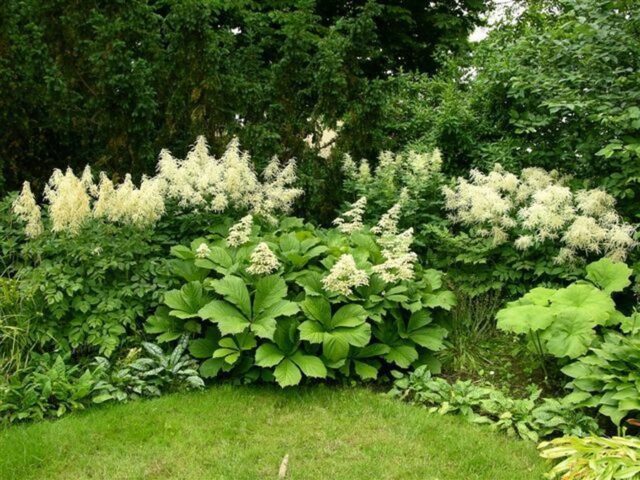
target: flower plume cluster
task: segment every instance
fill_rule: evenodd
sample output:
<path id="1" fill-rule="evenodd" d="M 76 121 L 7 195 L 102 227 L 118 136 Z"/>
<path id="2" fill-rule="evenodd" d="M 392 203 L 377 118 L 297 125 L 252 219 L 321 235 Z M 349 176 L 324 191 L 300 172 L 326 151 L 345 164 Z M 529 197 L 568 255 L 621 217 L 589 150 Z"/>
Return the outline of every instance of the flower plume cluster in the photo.
<path id="1" fill-rule="evenodd" d="M 250 257 L 251 265 L 247 268 L 247 272 L 253 275 L 264 275 L 269 274 L 277 270 L 280 264 L 278 259 L 265 242 L 260 242 L 253 251 Z"/>
<path id="2" fill-rule="evenodd" d="M 367 197 L 362 197 L 352 204 L 350 209 L 334 220 L 333 224 L 337 226 L 338 230 L 343 233 L 350 234 L 363 228 L 363 216 L 365 212 L 365 208 L 367 203 Z"/>
<path id="3" fill-rule="evenodd" d="M 153 177 L 143 177 L 138 187 L 134 184 L 130 175 L 126 175 L 123 182 L 116 184 L 103 172 L 99 174 L 98 183 L 94 183 L 91 170 L 88 166 L 78 178 L 70 168 L 63 172 L 55 169 L 44 190 L 44 197 L 47 202 L 52 231 L 76 234 L 88 219 L 97 218 L 110 222 L 144 228 L 154 225 L 165 213 L 169 204 L 176 204 L 179 208 L 209 212 L 222 212 L 228 209 L 247 211 L 271 220 L 276 213 L 288 211 L 295 199 L 301 195 L 303 191 L 292 186 L 296 182 L 295 162 L 291 161 L 282 166 L 276 157 L 263 172 L 264 181 L 260 181 L 253 168 L 249 154 L 240 150 L 237 139 L 232 140 L 221 158 L 210 156 L 205 137 L 199 137 L 193 147 L 184 160 L 176 160 L 166 149 L 161 152 L 157 167 L 157 174 Z M 13 205 L 13 212 L 26 223 L 25 230 L 28 236 L 35 237 L 43 231 L 40 210 L 35 202 L 30 186 L 26 183 L 21 194 Z"/>
<path id="4" fill-rule="evenodd" d="M 615 210 L 615 199 L 600 188 L 573 192 L 555 171 L 549 172 L 539 168 L 527 168 L 522 171 L 520 177 L 506 171 L 497 163 L 493 170 L 486 174 L 472 169 L 469 180 L 459 178 L 454 188 L 444 187 L 445 206 L 453 221 L 472 228 L 472 232 L 478 235 L 492 238 L 495 244 L 513 241 L 515 247 L 521 250 L 529 249 L 548 240 L 557 242 L 560 248 L 556 260 L 559 264 L 571 261 L 581 254 L 598 253 L 616 260 L 623 260 L 635 243 L 633 239 L 634 228 L 622 220 Z"/>
<path id="5" fill-rule="evenodd" d="M 326 290 L 338 293 L 344 295 L 350 295 L 354 288 L 368 284 L 369 280 L 368 274 L 363 270 L 357 267 L 354 257 L 349 254 L 343 254 L 333 266 L 327 276 L 322 279 L 323 286 Z"/>

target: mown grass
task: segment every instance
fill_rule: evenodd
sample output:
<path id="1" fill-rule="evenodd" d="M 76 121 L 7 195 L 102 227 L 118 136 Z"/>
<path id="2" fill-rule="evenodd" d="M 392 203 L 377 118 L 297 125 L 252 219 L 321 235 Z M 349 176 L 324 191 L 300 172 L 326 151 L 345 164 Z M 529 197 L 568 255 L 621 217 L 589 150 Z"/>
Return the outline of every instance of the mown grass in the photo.
<path id="1" fill-rule="evenodd" d="M 502 436 L 454 417 L 430 415 L 427 411 L 364 389 L 338 389 L 323 386 L 305 389 L 278 390 L 273 388 L 220 386 L 196 393 L 171 395 L 158 399 L 89 410 L 58 421 L 11 427 L 0 431 L 0 474 L 2 479 L 20 480 L 27 479 L 67 480 L 94 479 L 207 479 L 277 479 L 279 466 L 284 456 L 289 455 L 288 479 L 328 479 L 515 480 L 540 479 L 545 464 L 537 456 L 534 445 Z"/>

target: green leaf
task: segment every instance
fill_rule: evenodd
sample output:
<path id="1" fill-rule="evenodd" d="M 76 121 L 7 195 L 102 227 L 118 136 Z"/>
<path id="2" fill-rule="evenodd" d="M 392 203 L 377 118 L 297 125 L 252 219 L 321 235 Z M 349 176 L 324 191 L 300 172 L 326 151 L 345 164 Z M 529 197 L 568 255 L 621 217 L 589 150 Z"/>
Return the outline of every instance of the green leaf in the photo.
<path id="1" fill-rule="evenodd" d="M 361 305 L 353 304 L 341 306 L 333 316 L 331 322 L 332 328 L 343 327 L 356 327 L 363 324 L 366 320 L 367 316 L 367 312 Z"/>
<path id="2" fill-rule="evenodd" d="M 255 356 L 255 362 L 257 366 L 264 367 L 272 367 L 280 363 L 285 357 L 284 355 L 276 345 L 269 343 L 261 345 L 256 351 Z"/>
<path id="3" fill-rule="evenodd" d="M 354 359 L 354 368 L 356 373 L 361 379 L 366 380 L 375 380 L 378 375 L 378 369 L 375 367 L 364 362 L 359 361 Z"/>
<path id="4" fill-rule="evenodd" d="M 299 368 L 289 359 L 285 359 L 274 369 L 274 376 L 278 384 L 282 387 L 291 386 L 299 384 L 301 380 L 302 376 Z"/>
<path id="5" fill-rule="evenodd" d="M 591 344 L 596 336 L 593 326 L 588 322 L 582 321 L 577 313 L 577 309 L 567 309 L 558 314 L 552 326 L 544 335 L 546 342 L 547 350 L 553 355 L 559 358 L 564 357 L 576 358 L 586 353 Z"/>
<path id="6" fill-rule="evenodd" d="M 287 294 L 287 287 L 285 281 L 277 275 L 272 275 L 258 279 L 256 285 L 256 289 L 253 307 L 254 316 L 257 316 L 264 311 L 279 303 Z"/>
<path id="7" fill-rule="evenodd" d="M 218 300 L 213 300 L 206 305 L 199 311 L 199 315 L 204 319 L 208 319 L 217 323 L 220 330 L 223 335 L 239 333 L 243 331 L 250 323 L 234 306 L 226 302 Z"/>
<path id="8" fill-rule="evenodd" d="M 320 343 L 324 340 L 325 330 L 319 322 L 311 320 L 306 320 L 298 327 L 300 334 L 300 339 L 307 341 L 311 343 Z"/>
<path id="9" fill-rule="evenodd" d="M 596 262 L 592 263 L 586 267 L 587 273 L 586 278 L 592 282 L 606 293 L 619 292 L 631 284 L 630 278 L 632 273 L 632 269 L 622 262 L 614 262 L 608 258 L 603 258 Z"/>
<path id="10" fill-rule="evenodd" d="M 385 355 L 385 359 L 390 362 L 394 363 L 402 368 L 409 368 L 413 362 L 418 359 L 418 354 L 417 350 L 413 347 L 408 345 L 390 345 L 390 351 Z"/>
<path id="11" fill-rule="evenodd" d="M 258 318 L 264 317 L 268 317 L 275 318 L 283 316 L 291 316 L 296 314 L 299 310 L 298 304 L 294 302 L 286 300 L 279 300 L 276 304 L 272 305 L 268 308 L 258 315 Z"/>
<path id="12" fill-rule="evenodd" d="M 272 317 L 262 317 L 264 318 L 255 319 L 251 324 L 251 330 L 259 337 L 268 339 L 273 341 L 273 336 L 276 329 L 277 325 L 276 319 Z"/>
<path id="13" fill-rule="evenodd" d="M 189 344 L 189 351 L 193 357 L 198 358 L 209 358 L 211 357 L 216 346 L 214 342 L 210 339 L 206 338 L 192 340 Z"/>
<path id="14" fill-rule="evenodd" d="M 249 293 L 245 283 L 241 278 L 229 275 L 219 280 L 215 280 L 211 282 L 215 291 L 229 302 L 235 305 L 247 318 L 251 318 L 251 306 Z"/>
<path id="15" fill-rule="evenodd" d="M 305 355 L 298 350 L 294 355 L 289 358 L 298 366 L 307 377 L 321 378 L 325 378 L 327 374 L 327 371 L 325 366 L 321 359 L 317 357 L 309 355 Z"/>
<path id="16" fill-rule="evenodd" d="M 211 358 L 202 363 L 199 369 L 200 375 L 205 378 L 212 378 L 217 376 L 219 372 L 223 365 L 223 359 L 219 358 Z"/>
<path id="17" fill-rule="evenodd" d="M 526 334 L 532 331 L 545 330 L 553 321 L 553 314 L 550 308 L 537 305 L 510 305 L 498 312 L 496 316 L 497 320 L 497 327 L 501 330 L 518 334 Z"/>
<path id="18" fill-rule="evenodd" d="M 556 290 L 549 288 L 542 287 L 538 287 L 531 290 L 518 300 L 516 304 L 525 305 L 530 305 L 549 306 L 551 298 L 556 292 Z"/>
<path id="19" fill-rule="evenodd" d="M 434 351 L 441 351 L 444 347 L 444 339 L 448 333 L 447 329 L 437 326 L 428 326 L 430 327 L 425 327 L 410 333 L 410 338 L 417 344 Z"/>
<path id="20" fill-rule="evenodd" d="M 331 325 L 331 307 L 329 302 L 323 297 L 316 297 L 318 296 L 311 297 L 307 296 L 301 304 L 301 307 L 304 313 L 310 318 L 326 326 Z"/>
<path id="21" fill-rule="evenodd" d="M 570 308 L 575 316 L 586 319 L 592 323 L 600 325 L 604 324 L 615 309 L 615 305 L 610 296 L 592 285 L 580 284 L 574 284 L 560 290 L 552 297 L 552 307 L 554 310 Z"/>
<path id="22" fill-rule="evenodd" d="M 423 302 L 424 306 L 431 308 L 442 308 L 447 311 L 456 305 L 456 298 L 454 293 L 447 290 L 434 293 L 428 293 L 424 295 Z"/>
<path id="23" fill-rule="evenodd" d="M 346 339 L 331 333 L 327 333 L 324 335 L 323 346 L 323 353 L 330 361 L 335 361 L 343 359 L 347 357 L 349 350 L 349 344 Z"/>
<path id="24" fill-rule="evenodd" d="M 331 331 L 330 334 L 346 341 L 347 343 L 356 347 L 364 347 L 369 343 L 371 336 L 371 326 L 367 322 L 356 327 L 348 328 L 339 327 Z"/>
<path id="25" fill-rule="evenodd" d="M 170 314 L 183 319 L 195 317 L 198 315 L 198 311 L 206 301 L 203 293 L 202 284 L 198 281 L 186 283 L 180 290 L 171 290 L 165 294 L 165 304 L 172 309 Z"/>

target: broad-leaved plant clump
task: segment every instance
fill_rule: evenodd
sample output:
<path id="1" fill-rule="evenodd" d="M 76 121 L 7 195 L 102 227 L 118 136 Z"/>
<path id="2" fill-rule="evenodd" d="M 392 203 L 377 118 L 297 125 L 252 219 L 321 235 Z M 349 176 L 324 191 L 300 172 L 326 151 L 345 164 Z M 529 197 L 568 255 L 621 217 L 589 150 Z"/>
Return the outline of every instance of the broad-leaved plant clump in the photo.
<path id="1" fill-rule="evenodd" d="M 399 234 L 392 214 L 374 230 L 362 224 L 362 200 L 348 218 L 337 222 L 338 228 L 318 229 L 297 219 L 287 218 L 273 226 L 243 218 L 223 235 L 215 234 L 194 240 L 190 246 L 173 247 L 172 270 L 186 282 L 180 289 L 166 292 L 165 302 L 147 322 L 146 331 L 160 335 L 158 341 L 171 341 L 188 332 L 195 336 L 189 349 L 194 357 L 204 359 L 199 371 L 206 377 L 229 376 L 241 381 L 274 380 L 282 386 L 299 384 L 303 377 L 320 378 L 357 377 L 367 380 L 377 378 L 380 369 L 426 364 L 437 370 L 438 364 L 432 353 L 443 349 L 447 332 L 438 321 L 438 311 L 451 308 L 455 301 L 453 294 L 442 287 L 442 273 L 422 267 L 410 250 L 411 230 Z"/>
<path id="2" fill-rule="evenodd" d="M 624 330 L 632 320 L 616 310 L 616 305 L 611 297 L 612 293 L 621 291 L 630 284 L 631 269 L 624 264 L 605 258 L 587 266 L 586 279 L 560 289 L 540 287 L 535 288 L 517 300 L 509 303 L 497 313 L 497 325 L 499 329 L 528 337 L 534 349 L 541 357 L 548 354 L 558 358 L 569 358 L 574 359 L 584 355 L 593 344 L 598 341 L 600 332 L 604 329 L 619 326 Z"/>

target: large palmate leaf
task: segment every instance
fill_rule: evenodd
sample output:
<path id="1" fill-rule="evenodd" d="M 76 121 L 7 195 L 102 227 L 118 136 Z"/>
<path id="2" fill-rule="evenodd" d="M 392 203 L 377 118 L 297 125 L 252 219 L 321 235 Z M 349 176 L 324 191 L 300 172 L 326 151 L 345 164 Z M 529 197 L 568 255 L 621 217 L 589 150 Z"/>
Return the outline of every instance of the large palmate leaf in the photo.
<path id="1" fill-rule="evenodd" d="M 596 325 L 604 325 L 610 316 L 615 310 L 615 305 L 610 296 L 592 285 L 582 284 L 573 284 L 556 292 L 551 299 L 552 303 L 552 307 L 556 312 L 569 308 L 576 317 L 592 323 L 592 327 Z"/>
<path id="2" fill-rule="evenodd" d="M 306 377 L 325 378 L 327 374 L 326 367 L 320 358 L 311 355 L 307 355 L 298 350 L 288 355 L 275 344 L 267 343 L 260 346 L 256 351 L 255 360 L 257 365 L 266 368 L 275 367 L 274 376 L 276 380 L 281 387 L 296 385 L 301 381 L 303 373 Z"/>
<path id="3" fill-rule="evenodd" d="M 502 330 L 519 334 L 525 334 L 545 329 L 553 322 L 553 311 L 549 308 L 533 304 L 528 305 L 510 305 L 498 312 L 496 316 L 497 320 L 497 327 Z"/>
<path id="4" fill-rule="evenodd" d="M 341 307 L 332 315 L 330 303 L 323 297 L 307 297 L 302 303 L 302 309 L 308 319 L 299 326 L 300 335 L 301 339 L 313 343 L 323 343 L 323 353 L 331 362 L 347 358 L 350 346 L 363 347 L 368 343 L 371 336 L 371 326 L 366 322 L 367 312 L 361 305 L 349 304 Z"/>
<path id="5" fill-rule="evenodd" d="M 587 274 L 586 278 L 591 281 L 602 290 L 608 294 L 624 290 L 631 283 L 630 278 L 632 273 L 632 269 L 622 262 L 615 262 L 608 258 L 602 258 L 602 259 L 587 266 Z"/>
<path id="6" fill-rule="evenodd" d="M 186 284 L 179 290 L 171 290 L 165 294 L 165 304 L 171 308 L 170 315 L 183 319 L 197 317 L 199 311 L 210 299 L 204 294 L 202 284 L 198 281 L 194 281 Z"/>
<path id="7" fill-rule="evenodd" d="M 580 320 L 580 309 L 568 307 L 557 314 L 553 323 L 549 329 L 543 333 L 543 337 L 546 342 L 547 351 L 557 357 L 563 357 L 576 358 L 586 353 L 596 336 L 593 326 L 589 321 Z"/>
<path id="8" fill-rule="evenodd" d="M 199 311 L 199 315 L 216 323 L 223 335 L 237 334 L 249 328 L 255 335 L 272 340 L 277 324 L 277 317 L 290 316 L 298 312 L 298 307 L 296 303 L 284 299 L 287 294 L 286 282 L 275 275 L 261 278 L 256 284 L 252 306 L 250 293 L 243 280 L 238 277 L 230 276 L 211 283 L 218 294 L 223 296 L 225 300 L 212 300 Z"/>
<path id="9" fill-rule="evenodd" d="M 225 337 L 219 340 L 217 349 L 213 352 L 212 357 L 215 359 L 223 359 L 225 363 L 232 365 L 236 363 L 244 352 L 253 350 L 256 347 L 257 343 L 255 336 L 249 332 L 243 332 L 241 334 L 229 337 Z"/>

